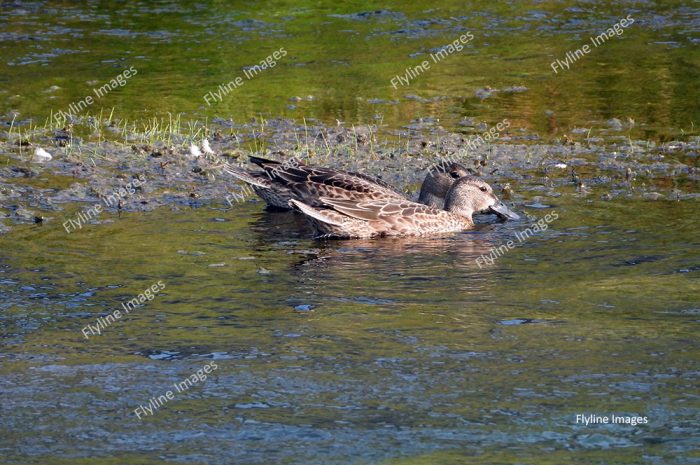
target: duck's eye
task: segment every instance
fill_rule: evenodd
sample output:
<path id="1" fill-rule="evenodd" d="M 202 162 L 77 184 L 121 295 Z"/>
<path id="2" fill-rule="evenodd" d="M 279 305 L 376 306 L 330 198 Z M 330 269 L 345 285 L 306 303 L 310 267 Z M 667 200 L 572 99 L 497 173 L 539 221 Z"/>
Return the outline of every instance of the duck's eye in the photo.
<path id="1" fill-rule="evenodd" d="M 456 179 L 460 178 L 460 177 L 459 173 L 458 173 L 454 171 L 450 172 L 451 177 L 455 178 Z"/>
<path id="2" fill-rule="evenodd" d="M 483 192 L 487 192 L 488 189 L 486 187 L 482 186 L 481 188 L 480 186 L 480 190 Z"/>

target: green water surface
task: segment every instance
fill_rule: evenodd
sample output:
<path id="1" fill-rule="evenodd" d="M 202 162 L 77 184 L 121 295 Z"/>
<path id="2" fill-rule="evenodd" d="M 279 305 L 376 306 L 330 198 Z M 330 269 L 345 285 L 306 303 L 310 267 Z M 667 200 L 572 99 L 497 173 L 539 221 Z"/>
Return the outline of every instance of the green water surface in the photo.
<path id="1" fill-rule="evenodd" d="M 470 2 L 444 1 L 437 3 L 392 1 L 378 2 L 359 1 L 153 2 L 15 2 L 4 8 L 0 20 L 0 83 L 0 114 L 16 115 L 19 122 L 44 124 L 44 119 L 92 96 L 94 103 L 76 114 L 110 114 L 122 120 L 138 121 L 175 114 L 198 120 L 220 118 L 244 121 L 256 116 L 322 119 L 326 122 L 383 122 L 396 127 L 420 117 L 434 117 L 453 129 L 466 116 L 494 122 L 509 118 L 513 126 L 560 136 L 575 128 L 603 127 L 608 119 L 635 120 L 634 131 L 645 138 L 663 139 L 695 132 L 699 115 L 697 82 L 700 57 L 698 50 L 699 10 L 687 1 L 656 2 Z M 393 87 L 391 80 L 468 32 L 474 37 L 460 52 L 451 53 L 405 86 Z M 554 74 L 551 65 L 629 16 L 635 22 L 563 71 Z M 243 69 L 261 62 L 281 48 L 287 54 L 249 80 Z M 203 97 L 240 76 L 244 84 L 210 105 Z M 94 92 L 133 66 L 137 73 L 100 98 Z M 500 90 L 490 95 L 476 92 L 489 87 Z"/>

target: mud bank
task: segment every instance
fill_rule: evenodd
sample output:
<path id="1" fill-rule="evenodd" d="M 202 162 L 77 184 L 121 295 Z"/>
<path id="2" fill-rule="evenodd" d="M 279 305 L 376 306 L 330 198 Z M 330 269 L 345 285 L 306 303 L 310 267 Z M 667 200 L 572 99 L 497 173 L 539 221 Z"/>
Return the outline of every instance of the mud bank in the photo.
<path id="1" fill-rule="evenodd" d="M 553 143 L 545 143 L 537 136 L 511 127 L 486 137 L 491 126 L 466 119 L 459 133 L 448 132 L 432 119 L 416 121 L 396 131 L 376 126 L 348 127 L 342 124 L 331 127 L 314 121 L 258 120 L 242 124 L 216 119 L 208 128 L 193 126 L 189 133 L 157 132 L 153 129 L 125 132 L 113 121 L 82 120 L 64 128 L 0 133 L 0 233 L 7 233 L 17 224 L 35 223 L 40 227 L 78 228 L 75 224 L 110 222 L 129 212 L 141 212 L 163 207 L 172 209 L 193 208 L 210 205 L 233 209 L 239 201 L 259 201 L 221 169 L 226 163 L 245 166 L 248 154 L 283 160 L 294 156 L 306 162 L 361 172 L 378 177 L 414 196 L 429 165 L 448 158 L 463 163 L 496 187 L 517 208 L 545 206 L 561 195 L 578 196 L 583 201 L 608 201 L 619 197 L 644 198 L 653 201 L 698 200 L 698 157 L 700 138 L 658 144 L 624 137 L 615 126 L 594 136 L 589 129 L 581 128 Z M 214 153 L 197 156 L 191 151 L 193 142 L 199 147 L 206 137 Z M 39 160 L 34 153 L 40 147 L 51 153 L 52 160 Z"/>

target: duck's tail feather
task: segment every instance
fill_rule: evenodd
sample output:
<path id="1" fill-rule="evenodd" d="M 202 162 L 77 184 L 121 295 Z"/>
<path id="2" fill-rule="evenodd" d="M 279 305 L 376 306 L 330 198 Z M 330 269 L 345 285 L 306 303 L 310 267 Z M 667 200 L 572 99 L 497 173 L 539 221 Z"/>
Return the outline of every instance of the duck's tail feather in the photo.
<path id="1" fill-rule="evenodd" d="M 308 216 L 314 219 L 323 223 L 335 226 L 340 226 L 343 224 L 324 214 L 323 210 L 318 210 L 300 201 L 293 199 L 289 201 L 290 204 Z"/>
<path id="2" fill-rule="evenodd" d="M 223 167 L 224 171 L 238 179 L 243 181 L 254 186 L 265 188 L 269 188 L 271 184 L 270 180 L 263 176 L 257 176 L 242 169 L 228 165 Z"/>
<path id="3" fill-rule="evenodd" d="M 268 168 L 277 166 L 281 164 L 280 162 L 260 157 L 250 155 L 249 157 L 249 161 L 257 165 L 262 168 Z"/>

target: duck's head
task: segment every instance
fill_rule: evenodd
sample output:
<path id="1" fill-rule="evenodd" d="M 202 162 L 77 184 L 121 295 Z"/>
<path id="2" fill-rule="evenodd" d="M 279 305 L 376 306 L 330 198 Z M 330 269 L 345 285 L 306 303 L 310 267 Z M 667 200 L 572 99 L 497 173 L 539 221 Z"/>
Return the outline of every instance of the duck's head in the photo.
<path id="1" fill-rule="evenodd" d="M 470 175 L 470 171 L 461 164 L 453 162 L 442 162 L 430 168 L 424 180 L 420 193 L 419 202 L 424 204 L 429 205 L 442 209 L 447 193 L 457 179 Z"/>
<path id="2" fill-rule="evenodd" d="M 445 202 L 445 210 L 469 218 L 475 213 L 494 213 L 502 218 L 509 219 L 519 219 L 518 215 L 512 211 L 501 201 L 497 197 L 493 192 L 491 186 L 479 178 L 472 176 L 464 176 L 456 181 L 449 190 Z"/>

